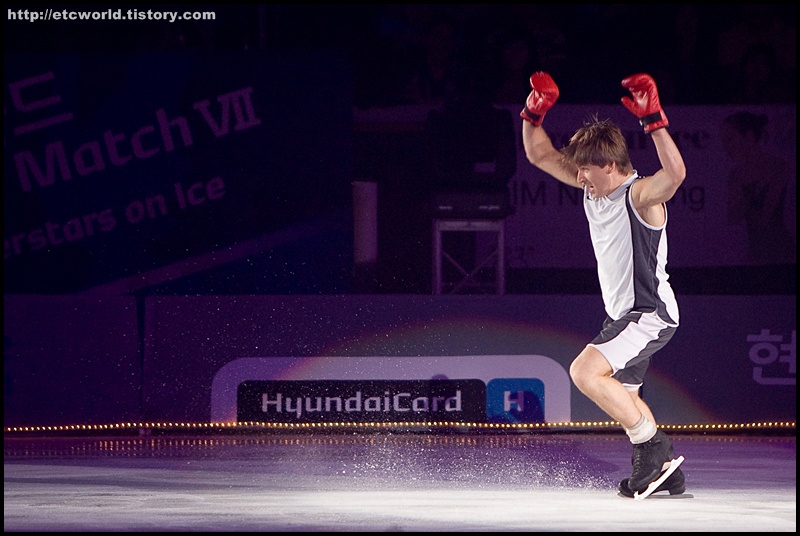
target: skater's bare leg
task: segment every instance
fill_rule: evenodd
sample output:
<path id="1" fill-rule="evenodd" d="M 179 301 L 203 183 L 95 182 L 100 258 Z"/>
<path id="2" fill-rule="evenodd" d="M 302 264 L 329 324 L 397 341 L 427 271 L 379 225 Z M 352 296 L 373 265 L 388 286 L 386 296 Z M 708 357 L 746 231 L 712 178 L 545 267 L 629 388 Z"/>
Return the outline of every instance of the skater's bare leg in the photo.
<path id="1" fill-rule="evenodd" d="M 656 422 L 654 417 L 649 407 L 641 397 L 638 391 L 629 393 L 633 400 L 638 410 L 648 419 L 655 424 Z"/>
<path id="2" fill-rule="evenodd" d="M 668 438 L 663 432 L 658 430 L 652 412 L 636 391 L 630 393 L 623 384 L 612 377 L 612 368 L 600 351 L 592 346 L 587 346 L 575 359 L 570 368 L 570 374 L 577 388 L 595 403 L 612 418 L 620 422 L 633 444 L 634 449 L 632 459 L 633 471 L 626 484 L 634 491 L 644 491 L 652 481 L 656 480 L 669 465 L 669 461 L 674 453 Z"/>
<path id="3" fill-rule="evenodd" d="M 626 430 L 634 427 L 640 420 L 643 415 L 655 426 L 655 421 L 651 411 L 637 393 L 630 393 L 619 381 L 612 377 L 612 369 L 608 362 L 600 351 L 588 345 L 575 359 L 570 366 L 570 375 L 577 388 L 613 419 L 619 422 Z"/>

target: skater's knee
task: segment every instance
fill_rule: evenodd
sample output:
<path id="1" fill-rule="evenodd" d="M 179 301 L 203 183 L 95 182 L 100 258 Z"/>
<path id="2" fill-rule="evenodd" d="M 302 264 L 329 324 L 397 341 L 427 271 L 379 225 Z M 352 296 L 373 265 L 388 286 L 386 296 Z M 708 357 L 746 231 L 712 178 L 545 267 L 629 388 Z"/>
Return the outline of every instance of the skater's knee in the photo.
<path id="1" fill-rule="evenodd" d="M 611 375 L 611 368 L 603 355 L 597 349 L 590 347 L 586 347 L 573 361 L 570 366 L 569 373 L 572 380 L 578 389 L 584 392 L 595 382 L 602 377 L 606 377 Z"/>
<path id="2" fill-rule="evenodd" d="M 572 380 L 575 385 L 583 392 L 588 380 L 587 374 L 585 372 L 585 368 L 577 357 L 571 364 L 569 369 L 569 373 Z"/>

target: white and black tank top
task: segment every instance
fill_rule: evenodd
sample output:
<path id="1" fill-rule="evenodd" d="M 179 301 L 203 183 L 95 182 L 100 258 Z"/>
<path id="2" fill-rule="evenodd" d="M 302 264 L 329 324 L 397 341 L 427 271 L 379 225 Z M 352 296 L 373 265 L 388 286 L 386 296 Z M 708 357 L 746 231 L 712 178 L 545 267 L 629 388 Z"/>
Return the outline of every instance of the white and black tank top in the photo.
<path id="1" fill-rule="evenodd" d="M 647 224 L 632 205 L 630 189 L 632 184 L 641 178 L 635 173 L 609 195 L 601 198 L 594 198 L 584 189 L 584 209 L 589 223 L 590 233 L 598 268 L 598 276 L 607 315 L 615 321 L 631 311 L 654 312 L 668 324 L 677 325 L 679 321 L 678 306 L 666 272 L 667 257 L 666 210 L 664 224 L 657 227 Z"/>

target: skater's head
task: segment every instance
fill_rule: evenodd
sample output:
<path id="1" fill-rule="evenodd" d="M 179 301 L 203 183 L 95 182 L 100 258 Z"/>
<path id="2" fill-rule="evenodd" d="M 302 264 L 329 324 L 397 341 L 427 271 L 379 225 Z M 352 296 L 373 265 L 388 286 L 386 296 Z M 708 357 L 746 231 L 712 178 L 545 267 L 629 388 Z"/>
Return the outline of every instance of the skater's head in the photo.
<path id="1" fill-rule="evenodd" d="M 619 127 L 609 120 L 600 120 L 595 116 L 575 132 L 568 144 L 561 152 L 564 159 L 568 162 L 580 168 L 588 165 L 597 166 L 602 168 L 614 164 L 620 174 L 627 176 L 633 173 L 633 169 L 626 141 Z"/>

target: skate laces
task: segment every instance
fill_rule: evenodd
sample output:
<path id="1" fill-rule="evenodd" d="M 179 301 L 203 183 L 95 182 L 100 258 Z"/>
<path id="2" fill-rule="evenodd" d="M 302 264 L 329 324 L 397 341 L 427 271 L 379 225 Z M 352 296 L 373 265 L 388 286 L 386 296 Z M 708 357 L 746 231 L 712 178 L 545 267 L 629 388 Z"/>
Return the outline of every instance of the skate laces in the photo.
<path id="1" fill-rule="evenodd" d="M 641 470 L 647 470 L 650 465 L 661 467 L 669 464 L 668 459 L 660 460 L 657 459 L 658 453 L 664 448 L 663 440 L 658 433 L 654 437 L 644 443 L 634 444 L 632 460 L 633 474 L 637 474 Z M 670 442 L 668 447 L 664 453 L 668 457 L 672 447 Z"/>
<path id="2" fill-rule="evenodd" d="M 646 464 L 646 443 L 634 445 L 633 454 L 632 464 L 633 468 L 633 474 L 638 473 L 641 468 Z"/>

